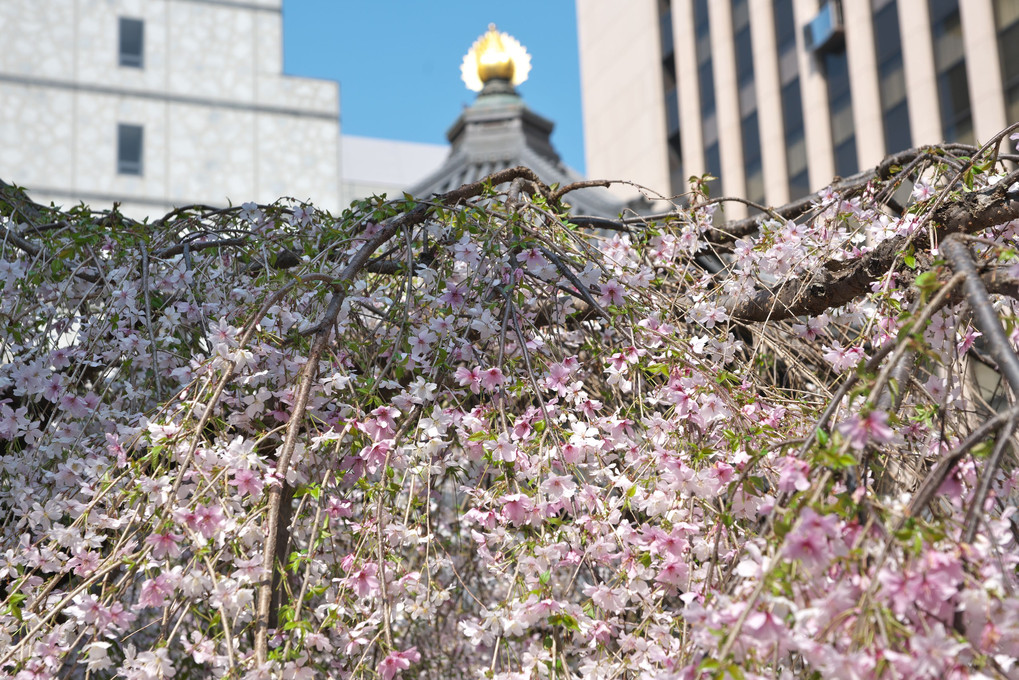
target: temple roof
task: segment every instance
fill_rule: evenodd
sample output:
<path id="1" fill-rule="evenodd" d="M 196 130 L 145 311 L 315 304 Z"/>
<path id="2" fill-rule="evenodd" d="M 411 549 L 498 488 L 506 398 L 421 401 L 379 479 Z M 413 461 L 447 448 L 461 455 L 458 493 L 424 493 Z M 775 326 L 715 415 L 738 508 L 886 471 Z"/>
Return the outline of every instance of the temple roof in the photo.
<path id="1" fill-rule="evenodd" d="M 447 132 L 447 138 L 451 144 L 450 153 L 440 168 L 408 189 L 408 193 L 420 199 L 446 192 L 500 170 L 521 165 L 532 169 L 544 183 L 564 185 L 584 179 L 565 165 L 551 143 L 550 136 L 555 124 L 529 109 L 514 87 L 513 82 L 520 82 L 521 65 L 513 66 L 513 61 L 521 58 L 516 54 L 502 55 L 499 68 L 492 68 L 493 56 L 484 52 L 485 46 L 495 44 L 497 49 L 505 49 L 506 44 L 513 44 L 526 56 L 519 44 L 507 35 L 496 33 L 494 26 L 490 26 L 489 33 L 478 40 L 463 62 L 464 79 L 470 87 L 474 81 L 483 85 L 474 103 L 465 109 Z M 571 213 L 607 217 L 616 217 L 625 206 L 606 189 L 595 187 L 571 192 L 563 200 L 571 206 Z M 501 41 L 493 40 L 493 35 L 502 37 Z"/>

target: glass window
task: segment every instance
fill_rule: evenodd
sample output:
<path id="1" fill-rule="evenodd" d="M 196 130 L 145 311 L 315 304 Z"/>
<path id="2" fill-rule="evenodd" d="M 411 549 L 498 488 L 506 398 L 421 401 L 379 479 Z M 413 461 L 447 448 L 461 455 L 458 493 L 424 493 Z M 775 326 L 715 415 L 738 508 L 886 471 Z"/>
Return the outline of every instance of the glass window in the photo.
<path id="1" fill-rule="evenodd" d="M 906 87 L 901 45 L 901 36 L 896 0 L 885 0 L 881 7 L 873 14 L 873 21 L 880 96 L 886 153 L 892 153 L 911 147 L 911 136 Z"/>
<path id="2" fill-rule="evenodd" d="M 742 140 L 744 151 L 744 159 L 745 163 L 749 164 L 760 160 L 761 156 L 760 145 L 759 126 L 757 112 L 755 111 L 741 121 L 741 128 Z"/>
<path id="3" fill-rule="evenodd" d="M 803 129 L 804 123 L 800 85 L 798 78 L 783 87 L 781 91 L 783 122 L 787 140 L 797 132 Z"/>
<path id="4" fill-rule="evenodd" d="M 775 0 L 773 8 L 774 12 L 774 23 L 776 35 L 776 43 L 779 53 L 783 52 L 790 44 L 795 46 L 795 22 L 792 3 L 792 0 Z"/>
<path id="5" fill-rule="evenodd" d="M 710 29 L 707 0 L 694 0 L 694 29 L 697 53 L 699 98 L 702 123 L 702 139 L 704 146 L 705 167 L 703 172 L 720 178 L 720 170 L 716 105 L 713 77 L 713 65 L 711 49 Z M 716 193 L 718 181 L 710 183 L 710 190 Z"/>
<path id="6" fill-rule="evenodd" d="M 705 146 L 706 147 L 717 142 L 719 138 L 718 131 L 717 116 L 715 112 L 712 112 L 709 116 L 703 119 L 702 124 L 702 134 Z"/>
<path id="7" fill-rule="evenodd" d="M 827 83 L 831 124 L 831 131 L 835 157 L 836 173 L 843 177 L 854 174 L 858 169 L 855 142 L 855 130 L 852 111 L 852 103 L 850 90 L 847 57 L 845 49 L 835 52 L 830 52 L 824 55 L 824 67 Z"/>
<path id="8" fill-rule="evenodd" d="M 886 109 L 905 101 L 907 96 L 904 72 L 901 56 L 897 54 L 896 58 L 879 65 L 880 83 L 879 87 L 882 107 Z"/>
<path id="9" fill-rule="evenodd" d="M 737 82 L 739 93 L 739 110 L 741 118 L 741 130 L 744 171 L 747 198 L 763 204 L 763 176 L 761 169 L 760 133 L 757 112 L 755 81 L 747 0 L 732 0 L 732 12 Z"/>
<path id="10" fill-rule="evenodd" d="M 840 144 L 836 145 L 834 149 L 836 172 L 839 176 L 844 177 L 850 176 L 856 173 L 858 169 L 855 142 L 855 135 Z"/>
<path id="11" fill-rule="evenodd" d="M 895 2 L 890 2 L 879 11 L 874 13 L 873 20 L 876 55 L 879 63 L 901 53 L 901 43 L 897 7 Z"/>
<path id="12" fill-rule="evenodd" d="M 794 175 L 789 178 L 790 190 L 790 196 L 794 198 L 799 198 L 807 196 L 810 193 L 809 178 L 807 170 L 803 171 Z"/>
<path id="13" fill-rule="evenodd" d="M 661 46 L 661 51 L 663 59 L 673 56 L 674 51 L 674 45 L 672 28 L 671 7 L 669 0 L 661 0 L 659 3 L 659 22 Z"/>
<path id="14" fill-rule="evenodd" d="M 679 118 L 679 112 L 677 92 L 675 89 L 665 91 L 664 95 L 665 101 L 667 131 L 669 135 L 678 134 L 680 125 Z"/>
<path id="15" fill-rule="evenodd" d="M 670 181 L 673 193 L 678 195 L 685 192 L 687 188 L 682 164 L 681 145 L 679 134 L 677 133 L 668 138 L 669 165 Z"/>
<path id="16" fill-rule="evenodd" d="M 737 81 L 741 83 L 754 78 L 753 58 L 751 40 L 750 28 L 747 26 L 734 34 L 734 40 L 736 63 L 736 69 Z"/>
<path id="17" fill-rule="evenodd" d="M 965 62 L 961 61 L 940 74 L 938 78 L 938 85 L 943 131 L 946 141 L 957 141 L 970 144 L 974 141 L 968 87 L 968 79 L 965 68 Z"/>
<path id="18" fill-rule="evenodd" d="M 906 149 L 912 145 L 911 138 L 911 130 L 907 104 L 904 100 L 897 105 L 885 111 L 883 115 L 884 133 L 887 152 L 892 153 Z"/>
<path id="19" fill-rule="evenodd" d="M 787 177 L 790 199 L 796 199 L 809 193 L 806 149 L 804 134 L 804 121 L 801 90 L 798 74 L 798 56 L 796 50 L 796 28 L 792 0 L 773 0 L 773 12 L 777 46 L 779 50 L 780 79 L 782 84 L 780 93 L 787 166 Z"/>
<path id="20" fill-rule="evenodd" d="M 698 70 L 700 93 L 701 113 L 706 116 L 715 111 L 715 96 L 713 84 L 713 65 L 710 59 L 700 66 Z"/>
<path id="21" fill-rule="evenodd" d="M 118 124 L 117 160 L 117 174 L 134 175 L 143 175 L 143 126 L 127 124 Z"/>
<path id="22" fill-rule="evenodd" d="M 798 130 L 796 134 L 788 139 L 787 144 L 787 158 L 789 174 L 791 177 L 806 172 L 808 168 L 806 147 L 804 134 L 802 130 Z M 790 198 L 797 198 L 803 194 L 792 193 Z"/>
<path id="23" fill-rule="evenodd" d="M 142 68 L 144 64 L 144 24 L 142 20 L 126 18 L 121 17 L 119 21 L 119 66 Z"/>
<path id="24" fill-rule="evenodd" d="M 705 148 L 705 158 L 706 172 L 714 177 L 719 178 L 721 174 L 720 169 L 720 152 L 718 142 L 716 141 Z M 709 187 L 712 193 L 717 193 L 718 184 L 717 180 L 710 183 Z"/>
<path id="25" fill-rule="evenodd" d="M 970 143 L 974 141 L 971 110 L 966 70 L 961 21 L 957 0 L 929 0 L 929 5 L 936 69 L 941 121 L 945 140 Z"/>
<path id="26" fill-rule="evenodd" d="M 671 9 L 671 0 L 658 0 L 663 85 L 666 113 L 666 131 L 668 142 L 668 155 L 671 191 L 675 196 L 686 192 L 685 178 L 683 178 L 680 135 L 680 125 L 675 64 Z"/>

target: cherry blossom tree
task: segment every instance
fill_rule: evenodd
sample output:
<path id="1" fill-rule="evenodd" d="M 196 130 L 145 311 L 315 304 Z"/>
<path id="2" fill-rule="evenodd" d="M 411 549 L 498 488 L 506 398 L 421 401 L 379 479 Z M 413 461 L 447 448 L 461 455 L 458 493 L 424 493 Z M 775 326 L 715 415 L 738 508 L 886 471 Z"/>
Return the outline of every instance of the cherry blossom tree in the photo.
<path id="1" fill-rule="evenodd" d="M 681 678 L 1019 678 L 1015 431 L 1019 410 L 1019 177 L 1009 140 L 1015 125 L 979 148 L 950 144 L 908 150 L 803 200 L 731 221 L 701 177 L 662 214 L 600 218 L 568 215 L 571 187 L 549 187 L 520 167 L 426 200 L 367 200 L 336 216 L 290 200 L 225 209 L 191 206 L 142 224 L 113 211 L 43 207 L 9 184 L 0 187 L 0 675 L 13 678 Z"/>

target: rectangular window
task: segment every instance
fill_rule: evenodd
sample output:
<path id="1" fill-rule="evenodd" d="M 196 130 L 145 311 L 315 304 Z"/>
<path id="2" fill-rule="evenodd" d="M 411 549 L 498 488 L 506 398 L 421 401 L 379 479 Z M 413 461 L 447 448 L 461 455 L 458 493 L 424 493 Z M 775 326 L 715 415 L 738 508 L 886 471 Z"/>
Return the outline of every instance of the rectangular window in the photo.
<path id="1" fill-rule="evenodd" d="M 720 177 L 720 169 L 716 107 L 713 77 L 713 62 L 711 49 L 710 28 L 707 0 L 694 0 L 694 27 L 698 75 L 698 90 L 701 115 L 705 163 L 704 172 L 715 177 Z M 715 191 L 718 187 L 717 181 L 711 183 L 710 190 Z"/>
<path id="2" fill-rule="evenodd" d="M 686 188 L 683 170 L 681 149 L 679 108 L 676 78 L 674 46 L 672 27 L 671 0 L 658 0 L 659 22 L 662 62 L 663 88 L 666 112 L 666 128 L 671 192 L 675 195 L 685 194 Z"/>
<path id="3" fill-rule="evenodd" d="M 786 152 L 788 186 L 790 199 L 795 199 L 809 194 L 802 99 L 798 73 L 798 57 L 796 49 L 796 32 L 792 0 L 774 0 L 773 7 L 776 41 L 779 51 L 779 60 L 781 89 L 780 94 Z"/>
<path id="4" fill-rule="evenodd" d="M 117 154 L 117 174 L 142 176 L 143 172 L 143 127 L 138 125 L 118 124 Z"/>
<path id="5" fill-rule="evenodd" d="M 974 143 L 971 105 L 968 88 L 961 19 L 957 0 L 929 0 L 932 33 L 942 127 L 945 140 L 951 142 Z"/>
<path id="6" fill-rule="evenodd" d="M 882 111 L 885 146 L 886 153 L 892 153 L 908 148 L 911 144 L 911 137 L 904 69 L 901 46 L 900 26 L 898 18 L 897 3 L 893 0 L 886 0 L 880 9 L 873 14 L 873 21 L 880 96 Z"/>
<path id="7" fill-rule="evenodd" d="M 847 177 L 857 172 L 858 166 L 848 67 L 846 51 L 842 50 L 824 54 L 823 65 L 827 83 L 832 141 L 834 149 L 836 172 L 840 177 Z"/>
<path id="8" fill-rule="evenodd" d="M 749 200 L 763 204 L 765 200 L 761 157 L 760 134 L 757 110 L 755 76 L 751 42 L 749 11 L 747 0 L 732 0 L 732 15 L 737 84 L 739 95 L 739 108 L 741 119 L 741 135 L 746 196 Z"/>
<path id="9" fill-rule="evenodd" d="M 119 65 L 125 67 L 144 68 L 144 24 L 142 20 L 121 17 L 119 21 Z"/>

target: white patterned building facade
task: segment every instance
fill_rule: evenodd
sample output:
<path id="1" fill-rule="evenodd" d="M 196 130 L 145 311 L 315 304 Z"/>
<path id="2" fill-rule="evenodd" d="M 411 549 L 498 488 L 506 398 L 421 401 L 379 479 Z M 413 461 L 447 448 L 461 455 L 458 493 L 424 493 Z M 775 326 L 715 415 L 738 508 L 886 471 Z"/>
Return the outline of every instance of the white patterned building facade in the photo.
<path id="1" fill-rule="evenodd" d="M 333 211 L 341 207 L 339 86 L 337 82 L 283 75 L 282 0 L 0 0 L 0 161 L 0 178 L 26 188 L 35 201 L 68 207 L 81 201 L 98 208 L 120 202 L 125 215 L 158 217 L 173 207 L 198 203 L 219 206 L 249 201 L 270 202 L 287 195 Z"/>

